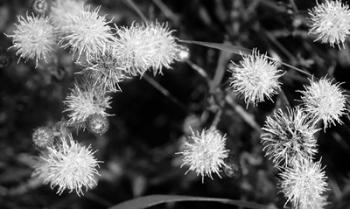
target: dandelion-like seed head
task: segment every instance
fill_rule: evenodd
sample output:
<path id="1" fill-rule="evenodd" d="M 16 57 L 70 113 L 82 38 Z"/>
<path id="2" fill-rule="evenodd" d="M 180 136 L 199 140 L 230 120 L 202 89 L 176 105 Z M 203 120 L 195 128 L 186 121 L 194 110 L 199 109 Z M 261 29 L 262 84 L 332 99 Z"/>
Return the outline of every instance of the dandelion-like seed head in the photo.
<path id="1" fill-rule="evenodd" d="M 35 169 L 33 175 L 39 178 L 46 184 L 50 184 L 51 188 L 57 187 L 57 194 L 62 194 L 66 189 L 70 192 L 75 191 L 78 196 L 83 195 L 88 190 L 94 188 L 97 184 L 96 176 L 99 174 L 96 168 L 100 162 L 96 160 L 90 147 L 85 147 L 81 145 L 73 140 L 71 134 L 62 136 L 56 146 L 48 147 L 47 151 L 41 155 L 40 161 L 35 165 Z"/>
<path id="2" fill-rule="evenodd" d="M 332 83 L 332 80 L 325 78 L 323 78 L 318 81 L 310 81 L 310 85 L 305 87 L 305 91 L 301 91 L 303 104 L 305 111 L 310 113 L 314 118 L 315 120 L 319 121 L 319 120 L 323 121 L 324 129 L 325 129 L 331 125 L 335 125 L 337 123 L 342 124 L 341 117 L 349 112 L 346 106 L 347 102 L 347 97 L 341 88 L 339 83 Z"/>
<path id="3" fill-rule="evenodd" d="M 114 38 L 109 25 L 109 21 L 106 20 L 105 16 L 99 16 L 99 7 L 93 10 L 86 8 L 82 11 L 76 14 L 68 14 L 69 18 L 69 22 L 66 24 L 61 26 L 59 30 L 62 31 L 61 38 L 59 45 L 64 48 L 70 48 L 71 52 L 79 59 L 83 54 L 87 60 L 92 59 L 99 55 L 104 54 L 107 48 L 107 46 L 111 44 Z"/>
<path id="4" fill-rule="evenodd" d="M 193 132 L 188 141 L 184 143 L 183 151 L 178 153 L 183 156 L 183 162 L 181 166 L 188 166 L 188 171 L 195 171 L 197 174 L 202 176 L 202 182 L 204 181 L 204 177 L 207 176 L 213 179 L 212 174 L 216 174 L 220 177 L 219 171 L 224 167 L 228 167 L 224 161 L 229 155 L 229 150 L 225 149 L 226 137 L 222 135 L 218 130 L 212 129 L 207 130 L 202 130 L 202 132 Z"/>
<path id="5" fill-rule="evenodd" d="M 68 123 L 72 125 L 81 126 L 85 127 L 84 124 L 89 116 L 96 114 L 103 116 L 107 116 L 110 115 L 106 113 L 106 110 L 110 108 L 111 97 L 106 95 L 106 94 L 102 89 L 97 86 L 92 85 L 89 83 L 80 87 L 76 84 L 74 87 L 66 98 L 64 102 L 66 106 L 65 112 L 68 112 L 68 116 L 69 118 Z"/>
<path id="6" fill-rule="evenodd" d="M 288 109 L 286 113 L 280 109 L 274 112 L 272 116 L 267 117 L 263 130 L 264 131 L 261 137 L 261 141 L 264 147 L 263 148 L 268 158 L 272 160 L 273 163 L 278 169 L 281 164 L 284 166 L 292 165 L 300 160 L 312 158 L 315 153 L 317 153 L 317 142 L 313 134 L 318 131 L 314 126 L 310 117 L 299 108 L 293 110 Z"/>
<path id="7" fill-rule="evenodd" d="M 320 162 L 314 162 L 307 160 L 294 165 L 294 167 L 288 168 L 283 172 L 281 174 L 281 187 L 282 191 L 287 199 L 287 203 L 290 201 L 294 208 L 303 209 L 322 209 L 327 204 L 326 197 L 324 194 L 327 190 L 326 176 L 322 168 Z"/>
<path id="8" fill-rule="evenodd" d="M 280 89 L 280 83 L 278 80 L 283 74 L 281 70 L 278 69 L 278 64 L 275 62 L 268 59 L 266 55 L 259 54 L 259 53 L 255 48 L 251 55 L 242 56 L 243 58 L 238 65 L 233 63 L 231 70 L 232 74 L 230 86 L 237 92 L 243 96 L 245 101 L 247 105 L 250 103 L 254 105 L 261 102 L 265 101 L 265 97 L 271 100 L 272 95 L 276 94 Z"/>
<path id="9" fill-rule="evenodd" d="M 56 44 L 56 38 L 53 26 L 49 22 L 48 18 L 44 17 L 36 17 L 26 14 L 26 16 L 22 16 L 18 17 L 18 22 L 15 26 L 14 35 L 9 35 L 13 40 L 13 44 L 12 48 L 16 49 L 16 55 L 20 57 L 19 59 L 23 59 L 26 61 L 30 59 L 35 61 L 37 67 L 39 60 L 47 62 L 47 58 L 54 52 L 54 48 Z"/>
<path id="10" fill-rule="evenodd" d="M 178 48 L 171 30 L 169 30 L 166 24 L 162 24 L 158 23 L 138 24 L 134 24 L 127 28 L 125 27 L 117 28 L 117 32 L 118 38 L 116 42 L 116 55 L 119 59 L 120 65 L 124 67 L 130 75 L 143 75 L 147 70 L 151 68 L 154 74 L 162 73 L 163 67 L 170 68 L 170 66 L 174 61 L 178 59 Z"/>
<path id="11" fill-rule="evenodd" d="M 73 20 L 71 19 L 76 16 L 82 14 L 85 9 L 85 1 L 81 0 L 53 0 L 52 3 L 50 14 L 50 18 L 57 31 L 59 35 L 65 34 L 65 33 L 62 29 L 64 26 L 72 24 Z"/>
<path id="12" fill-rule="evenodd" d="M 105 91 L 110 92 L 108 91 L 113 92 L 120 91 L 119 83 L 130 78 L 130 76 L 125 72 L 125 68 L 122 68 L 119 63 L 117 58 L 112 54 L 107 52 L 105 55 L 96 57 L 96 58 L 91 60 L 87 66 L 85 67 L 84 71 L 88 73 L 90 78 L 92 79 L 95 84 L 96 85 L 100 85 Z"/>
<path id="13" fill-rule="evenodd" d="M 350 34 L 350 13 L 349 6 L 343 3 L 339 0 L 326 0 L 324 3 L 318 4 L 313 9 L 308 12 L 311 17 L 311 22 L 310 29 L 309 33 L 317 36 L 316 41 L 320 41 L 323 43 L 329 43 L 333 48 L 335 44 L 339 47 L 344 47 L 344 43 L 346 38 L 346 36 Z"/>

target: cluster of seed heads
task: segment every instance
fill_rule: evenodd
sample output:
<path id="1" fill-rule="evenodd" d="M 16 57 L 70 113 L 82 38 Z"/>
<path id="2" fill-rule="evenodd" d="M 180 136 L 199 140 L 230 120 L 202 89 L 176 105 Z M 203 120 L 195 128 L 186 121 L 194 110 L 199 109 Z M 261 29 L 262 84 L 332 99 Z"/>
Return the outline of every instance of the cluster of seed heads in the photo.
<path id="1" fill-rule="evenodd" d="M 82 195 L 85 191 L 97 186 L 98 167 L 100 162 L 95 159 L 91 147 L 85 147 L 74 140 L 68 128 L 82 128 L 99 135 L 105 134 L 109 127 L 107 110 L 111 108 L 111 93 L 120 91 L 119 83 L 137 76 L 142 76 L 150 70 L 154 75 L 163 73 L 163 68 L 170 68 L 175 61 L 187 61 L 190 55 L 188 48 L 178 44 L 167 24 L 156 22 L 134 23 L 127 27 L 111 26 L 113 21 L 100 13 L 100 8 L 88 5 L 82 0 L 54 0 L 49 2 L 44 0 L 35 0 L 33 7 L 34 14 L 20 16 L 12 34 L 7 36 L 13 39 L 13 47 L 20 60 L 33 60 L 38 68 L 40 63 L 46 63 L 59 47 L 70 50 L 72 57 L 83 69 L 81 73 L 84 77 L 81 82 L 74 85 L 64 102 L 68 119 L 59 128 L 45 127 L 37 128 L 33 134 L 33 143 L 41 152 L 40 161 L 35 168 L 34 175 L 53 187 L 57 187 L 58 195 L 67 190 Z M 347 96 L 338 83 L 325 77 L 318 80 L 314 79 L 301 92 L 300 106 L 275 111 L 272 115 L 267 117 L 261 137 L 261 142 L 266 155 L 280 172 L 281 190 L 294 208 L 305 209 L 322 208 L 326 203 L 325 192 L 327 188 L 326 178 L 320 161 L 315 162 L 314 156 L 318 152 L 315 134 L 319 129 L 318 123 L 322 122 L 324 131 L 332 125 L 343 123 L 341 117 L 348 113 Z M 253 48 L 251 54 L 244 55 L 239 63 L 232 63 L 230 70 L 230 89 L 242 96 L 247 106 L 251 103 L 255 106 L 267 100 L 273 101 L 273 96 L 279 95 L 281 88 L 280 78 L 284 75 L 279 62 Z M 203 183 L 205 175 L 213 179 L 213 174 L 220 176 L 220 172 L 224 171 L 230 176 L 239 169 L 229 163 L 229 151 L 226 147 L 226 135 L 221 134 L 215 127 L 198 131 L 188 131 L 188 140 L 183 144 L 182 149 L 178 154 L 183 158 L 182 165 L 188 167 L 188 172 L 192 171 L 201 176 Z M 338 0 L 326 0 L 309 11 L 311 21 L 309 34 L 317 37 L 316 41 L 344 47 L 346 38 L 350 33 L 350 7 Z"/>

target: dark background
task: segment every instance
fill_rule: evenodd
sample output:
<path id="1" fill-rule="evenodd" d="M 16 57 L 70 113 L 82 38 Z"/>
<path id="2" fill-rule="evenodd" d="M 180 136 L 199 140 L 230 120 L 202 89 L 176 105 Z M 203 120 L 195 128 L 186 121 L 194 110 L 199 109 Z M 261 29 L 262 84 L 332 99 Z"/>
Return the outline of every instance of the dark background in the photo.
<path id="1" fill-rule="evenodd" d="M 184 175 L 186 168 L 180 168 L 181 161 L 177 153 L 186 131 L 184 123 L 195 125 L 188 118 L 197 118 L 201 127 L 206 128 L 212 123 L 217 107 L 212 103 L 213 93 L 209 93 L 207 82 L 186 63 L 174 63 L 173 69 L 165 70 L 163 75 L 156 76 L 155 80 L 165 87 L 181 104 L 174 103 L 143 79 L 136 78 L 121 84 L 122 92 L 113 94 L 113 107 L 109 113 L 116 114 L 109 118 L 110 130 L 103 136 L 96 136 L 87 132 L 81 132 L 74 138 L 84 144 L 92 144 L 93 148 L 99 151 L 95 154 L 99 160 L 104 161 L 100 168 L 101 176 L 98 186 L 83 197 L 65 193 L 59 196 L 47 186 L 26 186 L 31 179 L 33 158 L 39 154 L 32 145 L 31 137 L 33 129 L 39 126 L 51 125 L 65 117 L 63 113 L 64 107 L 62 103 L 74 81 L 74 73 L 80 69 L 73 64 L 68 53 L 62 50 L 59 55 L 57 64 L 36 69 L 33 62 L 17 62 L 17 58 L 12 50 L 7 50 L 12 41 L 3 34 L 11 34 L 17 15 L 24 15 L 27 10 L 31 11 L 32 1 L 16 0 L 1 0 L 0 5 L 0 183 L 0 208 L 106 208 L 122 201 L 149 194 L 174 194 L 242 199 L 269 205 L 273 208 L 282 208 L 286 199 L 278 191 L 277 172 L 263 155 L 259 141 L 259 134 L 244 121 L 240 115 L 227 105 L 217 128 L 227 134 L 228 141 L 227 146 L 231 151 L 230 162 L 235 171 L 233 175 L 223 175 L 222 180 L 216 176 L 214 181 L 206 177 L 204 185 L 201 178 L 192 173 Z M 161 1 L 172 13 L 164 12 L 159 6 L 159 1 L 140 1 L 134 1 L 149 19 L 168 23 L 170 28 L 176 30 L 174 34 L 181 39 L 223 43 L 225 40 L 235 45 L 251 48 L 257 47 L 262 52 L 267 52 L 272 56 L 279 56 L 283 61 L 308 71 L 317 78 L 327 75 L 339 82 L 344 82 L 343 89 L 350 90 L 350 59 L 349 42 L 343 50 L 313 42 L 313 38 L 307 35 L 307 11 L 315 5 L 316 1 L 296 0 L 297 12 L 290 1 L 262 0 L 191 0 Z M 350 137 L 349 119 L 343 118 L 346 123 L 319 133 L 319 154 L 328 176 L 329 188 L 329 208 L 350 208 Z M 120 0 L 88 1 L 95 6 L 101 5 L 101 13 L 109 14 L 119 26 L 141 21 L 126 1 Z M 191 52 L 190 60 L 203 68 L 212 77 L 214 76 L 220 51 L 199 46 L 187 45 Z M 285 92 L 292 106 L 299 104 L 300 94 L 295 91 L 300 89 L 308 82 L 305 75 L 283 67 L 287 72 L 281 80 Z M 256 107 L 249 106 L 247 112 L 254 116 L 259 126 L 263 125 L 265 117 L 281 103 L 277 95 L 272 102 L 267 102 Z M 157 206 L 153 208 L 235 208 L 215 203 L 180 203 Z M 221 89 L 227 89 L 228 72 L 222 82 Z M 241 98 L 235 97 L 236 102 L 245 107 Z M 232 55 L 232 61 L 238 61 L 240 56 Z"/>

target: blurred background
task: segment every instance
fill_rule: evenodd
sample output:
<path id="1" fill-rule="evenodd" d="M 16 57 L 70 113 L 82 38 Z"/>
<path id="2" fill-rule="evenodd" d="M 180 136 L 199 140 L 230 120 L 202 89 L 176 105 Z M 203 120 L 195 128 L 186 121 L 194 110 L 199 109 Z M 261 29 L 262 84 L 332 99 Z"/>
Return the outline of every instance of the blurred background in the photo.
<path id="1" fill-rule="evenodd" d="M 18 62 L 13 50 L 7 50 L 11 45 L 11 39 L 4 34 L 12 34 L 17 16 L 32 12 L 33 0 L 0 0 L 0 208 L 6 209 L 29 208 L 75 208 L 105 208 L 129 199 L 150 194 L 172 194 L 240 199 L 269 205 L 273 208 L 283 208 L 285 199 L 278 189 L 277 172 L 263 155 L 258 128 L 264 124 L 265 117 L 275 109 L 285 105 L 281 96 L 275 96 L 272 102 L 266 102 L 255 107 L 246 107 L 243 100 L 227 90 L 229 73 L 225 72 L 223 79 L 217 89 L 211 89 L 207 82 L 190 65 L 194 63 L 203 68 L 212 79 L 216 71 L 228 68 L 229 60 L 239 61 L 240 57 L 201 46 L 186 45 L 190 50 L 190 62 L 176 63 L 162 74 L 153 79 L 172 95 L 172 99 L 162 93 L 143 78 L 136 78 L 120 84 L 122 92 L 114 93 L 109 130 L 103 137 L 84 132 L 75 133 L 75 139 L 98 150 L 95 156 L 102 161 L 98 186 L 82 197 L 65 193 L 59 197 L 48 185 L 41 185 L 31 179 L 32 165 L 38 152 L 32 145 L 31 136 L 34 129 L 40 126 L 51 125 L 64 118 L 62 102 L 72 86 L 79 66 L 75 65 L 67 51 L 59 50 L 56 62 L 35 69 L 35 62 Z M 221 43 L 226 42 L 251 49 L 256 47 L 262 52 L 266 52 L 273 57 L 310 72 L 317 78 L 327 75 L 339 82 L 345 82 L 342 86 L 345 90 L 350 90 L 350 47 L 341 50 L 313 42 L 313 37 L 308 36 L 307 17 L 309 11 L 317 2 L 313 0 L 191 0 L 153 0 L 133 1 L 149 20 L 165 22 L 174 30 L 174 35 L 181 39 Z M 227 146 L 231 151 L 229 161 L 231 168 L 224 171 L 220 180 L 216 175 L 214 181 L 206 177 L 203 185 L 200 178 L 191 172 L 184 176 L 187 168 L 180 168 L 181 160 L 175 153 L 180 151 L 181 144 L 189 132 L 189 126 L 196 130 L 209 127 L 216 118 L 218 109 L 222 110 L 217 127 L 228 137 Z M 319 153 L 317 158 L 321 159 L 327 173 L 329 186 L 329 208 L 350 209 L 350 122 L 344 118 L 345 124 L 318 133 Z M 91 5 L 101 6 L 101 14 L 107 14 L 119 27 L 142 21 L 132 7 L 129 0 L 90 0 Z M 292 106 L 299 104 L 300 94 L 296 92 L 309 82 L 304 74 L 283 67 L 286 73 L 281 80 L 287 99 Z M 215 203 L 197 203 L 163 204 L 152 208 L 174 208 L 178 209 L 235 208 Z M 232 96 L 235 106 L 223 102 L 223 91 Z"/>

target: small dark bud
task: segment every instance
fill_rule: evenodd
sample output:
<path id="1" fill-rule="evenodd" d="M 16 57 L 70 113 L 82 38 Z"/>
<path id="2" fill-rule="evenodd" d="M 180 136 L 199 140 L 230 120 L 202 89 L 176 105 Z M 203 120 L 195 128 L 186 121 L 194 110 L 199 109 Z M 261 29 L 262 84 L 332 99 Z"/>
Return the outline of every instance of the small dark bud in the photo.
<path id="1" fill-rule="evenodd" d="M 5 68 L 9 66 L 11 62 L 11 59 L 7 52 L 3 50 L 0 50 L 0 69 Z"/>

